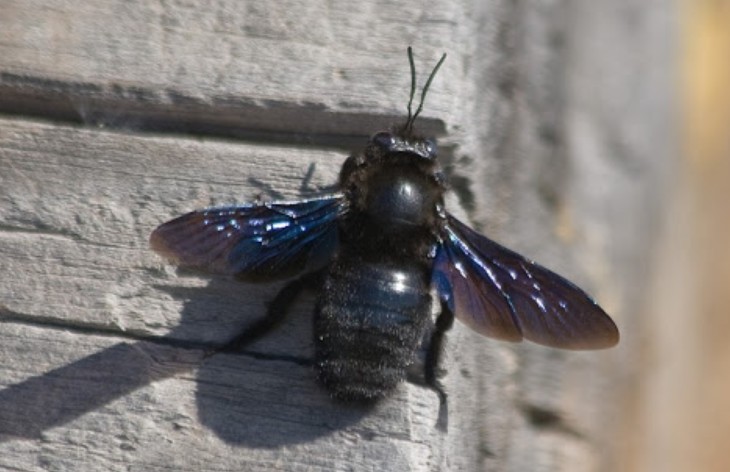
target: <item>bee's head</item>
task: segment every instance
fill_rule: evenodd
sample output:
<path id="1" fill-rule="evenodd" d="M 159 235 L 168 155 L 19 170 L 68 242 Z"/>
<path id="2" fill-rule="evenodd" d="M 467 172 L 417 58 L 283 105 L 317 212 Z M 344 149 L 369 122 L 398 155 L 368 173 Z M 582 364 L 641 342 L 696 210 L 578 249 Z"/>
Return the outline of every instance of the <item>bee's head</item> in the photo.
<path id="1" fill-rule="evenodd" d="M 354 182 L 368 180 L 368 176 L 376 169 L 390 169 L 395 172 L 395 168 L 410 167 L 426 174 L 433 174 L 437 180 L 444 181 L 437 159 L 438 148 L 435 139 L 405 136 L 397 132 L 381 131 L 372 136 L 368 142 L 364 152 L 350 156 L 344 163 L 340 173 L 340 182 L 343 188 L 347 188 Z"/>
<path id="2" fill-rule="evenodd" d="M 434 160 L 437 155 L 437 146 L 435 140 L 426 138 L 424 139 L 411 136 L 407 137 L 396 133 L 382 131 L 377 133 L 370 138 L 366 154 L 386 156 L 390 154 L 401 153 L 411 154 L 429 160 Z"/>

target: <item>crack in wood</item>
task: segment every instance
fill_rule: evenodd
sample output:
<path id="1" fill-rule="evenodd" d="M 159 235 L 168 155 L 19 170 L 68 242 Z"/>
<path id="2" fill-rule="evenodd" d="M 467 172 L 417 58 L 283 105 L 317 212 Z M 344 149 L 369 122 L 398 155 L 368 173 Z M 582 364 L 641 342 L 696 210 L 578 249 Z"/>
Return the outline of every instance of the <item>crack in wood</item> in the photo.
<path id="1" fill-rule="evenodd" d="M 10 309 L 4 305 L 0 305 L 0 323 L 12 323 L 26 326 L 64 331 L 82 334 L 105 337 L 122 338 L 129 341 L 142 342 L 147 342 L 162 346 L 190 350 L 196 350 L 212 352 L 216 355 L 228 355 L 243 356 L 258 360 L 287 362 L 302 366 L 311 366 L 313 361 L 305 357 L 281 354 L 272 354 L 258 351 L 244 350 L 233 353 L 219 353 L 215 352 L 222 344 L 217 343 L 188 340 L 170 337 L 164 337 L 137 332 L 120 330 L 96 324 L 84 324 L 78 323 L 70 324 L 51 318 L 24 314 Z"/>
<path id="2" fill-rule="evenodd" d="M 44 225 L 35 225 L 31 227 L 15 226 L 0 223 L 0 236 L 4 233 L 11 234 L 17 234 L 31 236 L 54 237 L 67 240 L 78 241 L 85 240 L 80 234 L 70 231 L 62 229 L 57 229 Z"/>
<path id="3" fill-rule="evenodd" d="M 387 128 L 403 121 L 403 113 L 383 114 L 330 109 L 319 103 L 307 102 L 296 103 L 282 100 L 258 99 L 236 96 L 215 96 L 204 99 L 190 96 L 179 90 L 147 88 L 117 84 L 109 85 L 64 81 L 0 71 L 0 112 L 10 114 L 72 122 L 102 128 L 171 134 L 226 137 L 264 143 L 279 143 L 350 150 L 360 148 L 371 133 Z M 422 117 L 419 121 L 419 128 L 425 135 L 436 136 L 445 134 L 446 125 L 441 119 Z"/>

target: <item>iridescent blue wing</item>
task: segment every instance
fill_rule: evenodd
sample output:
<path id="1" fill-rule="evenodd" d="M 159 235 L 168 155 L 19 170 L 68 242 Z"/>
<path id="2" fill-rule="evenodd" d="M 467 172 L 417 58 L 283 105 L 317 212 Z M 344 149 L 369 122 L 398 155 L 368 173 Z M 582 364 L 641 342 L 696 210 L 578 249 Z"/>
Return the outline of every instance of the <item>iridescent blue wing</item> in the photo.
<path id="1" fill-rule="evenodd" d="M 161 225 L 152 232 L 149 245 L 157 252 L 180 266 L 200 269 L 215 273 L 232 274 L 242 279 L 255 281 L 276 279 L 293 275 L 306 269 L 315 269 L 324 265 L 338 247 L 337 218 L 346 211 L 342 194 L 334 194 L 319 198 L 292 202 L 277 202 L 205 209 L 186 214 Z"/>
<path id="2" fill-rule="evenodd" d="M 432 282 L 440 298 L 461 322 L 483 335 L 509 341 L 519 341 L 525 339 L 548 346 L 567 349 L 599 349 L 613 346 L 619 341 L 619 334 L 614 322 L 585 292 L 566 279 L 477 233 L 448 214 L 442 243 L 438 248 L 434 262 Z"/>

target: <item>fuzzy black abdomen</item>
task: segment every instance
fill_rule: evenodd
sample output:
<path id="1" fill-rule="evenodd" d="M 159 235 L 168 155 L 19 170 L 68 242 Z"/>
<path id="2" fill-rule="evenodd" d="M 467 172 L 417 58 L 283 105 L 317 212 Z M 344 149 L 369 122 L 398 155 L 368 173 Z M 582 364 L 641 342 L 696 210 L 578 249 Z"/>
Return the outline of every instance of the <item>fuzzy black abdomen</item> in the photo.
<path id="1" fill-rule="evenodd" d="M 421 264 L 410 262 L 395 264 L 378 263 L 341 259 L 334 262 L 327 274 L 315 317 L 315 341 L 318 378 L 336 398 L 353 401 L 372 400 L 383 396 L 405 378 L 405 369 L 411 363 L 429 325 L 431 305 L 427 271 Z"/>

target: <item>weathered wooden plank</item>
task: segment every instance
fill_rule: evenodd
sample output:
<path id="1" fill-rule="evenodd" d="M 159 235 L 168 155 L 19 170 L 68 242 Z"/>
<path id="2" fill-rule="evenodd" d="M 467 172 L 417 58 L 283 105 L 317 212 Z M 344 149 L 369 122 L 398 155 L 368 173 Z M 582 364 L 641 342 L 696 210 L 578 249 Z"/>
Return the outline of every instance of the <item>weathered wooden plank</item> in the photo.
<path id="1" fill-rule="evenodd" d="M 16 120 L 0 120 L 0 202 L 0 272 L 13 275 L 0 280 L 2 333 L 15 340 L 4 343 L 8 369 L 1 377 L 8 386 L 0 400 L 7 435 L 37 439 L 60 427 L 61 434 L 52 450 L 71 465 L 88 464 L 88 458 L 73 458 L 75 429 L 97 431 L 95 424 L 70 426 L 78 418 L 104 411 L 123 398 L 139 409 L 160 409 L 159 421 L 166 437 L 165 409 L 180 407 L 174 394 L 150 406 L 132 393 L 148 383 L 166 380 L 167 375 L 127 379 L 120 371 L 150 370 L 134 354 L 138 348 L 118 347 L 119 339 L 138 347 L 144 339 L 160 342 L 221 343 L 264 312 L 266 303 L 278 287 L 241 284 L 225 278 L 175 272 L 147 248 L 148 233 L 161 221 L 196 207 L 251 198 L 270 189 L 261 182 L 283 190 L 283 197 L 293 197 L 313 164 L 309 185 L 323 186 L 332 182 L 344 154 L 339 152 L 150 136 L 141 136 Z M 330 403 L 326 394 L 316 386 L 311 370 L 297 362 L 311 358 L 311 297 L 304 298 L 281 329 L 251 347 L 251 354 L 243 355 L 260 374 L 253 373 L 234 359 L 222 371 L 205 367 L 220 361 L 206 361 L 195 381 L 197 400 L 210 403 L 198 411 L 201 445 L 187 447 L 206 460 L 219 452 L 207 450 L 205 434 L 215 436 L 247 458 L 246 470 L 279 470 L 255 450 L 290 444 L 292 437 L 315 438 L 322 434 L 323 422 L 343 436 L 324 438 L 335 450 L 353 442 L 360 444 L 343 458 L 334 453 L 313 457 L 326 449 L 311 442 L 304 450 L 292 449 L 290 458 L 313 466 L 369 469 L 389 462 L 397 470 L 430 470 L 437 464 L 449 464 L 467 471 L 482 460 L 480 450 L 470 446 L 479 436 L 474 427 L 458 427 L 474 421 L 473 411 L 502 404 L 505 410 L 488 408 L 480 419 L 493 427 L 508 422 L 512 408 L 505 393 L 514 364 L 507 346 L 461 354 L 443 365 L 459 364 L 446 384 L 455 403 L 450 408 L 452 434 L 442 438 L 435 427 L 439 401 L 433 391 L 405 384 L 393 400 L 382 404 L 389 414 L 380 418 Z M 401 452 L 383 452 L 357 442 L 371 433 L 347 430 L 347 425 L 374 424 L 365 429 L 391 435 L 390 446 Z M 74 346 L 103 333 L 118 343 L 72 362 Z M 33 357 L 33 350 L 60 362 L 35 376 L 57 379 L 63 386 L 18 377 L 29 364 L 37 368 L 43 363 Z M 476 398 L 469 391 L 481 376 L 480 363 L 490 364 L 491 390 Z M 64 356 L 47 352 L 49 342 L 63 330 L 73 330 L 73 340 L 57 347 L 70 350 Z M 96 380 L 95 387 L 78 387 L 77 379 L 99 368 L 113 376 Z M 454 345 L 469 345 L 484 339 L 459 327 L 452 335 Z M 402 443 L 412 420 L 423 426 L 423 437 L 414 438 L 414 451 Z M 293 416 L 279 411 L 297 410 L 310 420 L 289 419 L 295 426 L 277 428 L 271 418 Z M 133 412 L 121 409 L 108 413 L 132 420 L 115 423 L 122 431 L 137 430 Z M 54 413 L 42 414 L 46 391 L 67 390 L 53 403 Z M 36 339 L 25 340 L 15 330 L 27 325 L 45 327 Z M 491 451 L 507 449 L 502 435 L 483 447 Z M 77 399 L 74 388 L 92 389 L 91 399 Z M 7 450 L 8 457 L 28 452 L 14 446 Z M 287 381 L 291 376 L 302 378 L 302 387 Z M 37 405 L 23 405 L 23 398 L 36 398 Z M 239 413 L 219 413 L 228 406 Z M 264 422 L 250 424 L 250 414 Z M 318 400 L 308 407 L 308 395 Z M 197 366 L 195 357 L 186 368 Z"/>
<path id="2" fill-rule="evenodd" d="M 255 167 L 265 162 L 270 167 L 265 178 L 288 191 L 308 168 L 292 170 L 308 152 L 290 150 L 207 142 L 134 136 L 12 121 L 2 124 L 3 213 L 2 273 L 15 275 L 3 279 L 3 315 L 13 314 L 13 322 L 60 326 L 135 335 L 167 332 L 167 338 L 222 340 L 262 311 L 266 295 L 259 289 L 216 278 L 208 287 L 200 277 L 178 278 L 161 270 L 161 261 L 146 249 L 147 234 L 159 221 L 191 208 L 258 193 Z M 148 380 L 133 373 L 148 371 L 148 366 L 128 349 L 114 346 L 77 361 L 67 361 L 47 375 L 64 385 L 38 381 L 25 381 L 6 390 L 0 405 L 17 413 L 5 434 L 47 438 L 47 428 L 61 427 L 60 437 L 36 458 L 43 462 L 48 454 L 69 468 L 88 468 L 92 463 L 84 454 L 74 459 L 78 441 L 92 441 L 95 456 L 104 453 L 102 443 L 118 434 L 109 427 L 117 425 L 125 438 L 131 430 L 144 443 L 155 444 L 150 438 L 167 434 L 166 412 L 145 411 L 144 418 L 136 418 L 134 411 L 106 406 L 129 393 L 124 403 L 146 409 L 155 407 L 131 393 Z M 338 430 L 343 416 L 315 386 L 309 369 L 285 361 L 283 370 L 271 369 L 272 361 L 253 361 L 266 373 L 262 379 L 240 367 L 238 360 L 228 364 L 228 371 L 201 369 L 202 380 L 197 379 L 199 401 L 212 403 L 199 411 L 199 428 L 241 448 L 272 447 L 319 435 L 325 422 Z M 281 453 L 249 456 L 226 462 L 205 440 L 196 446 L 179 443 L 160 456 L 154 448 L 132 459 L 112 455 L 107 461 L 163 468 L 167 462 L 182 470 L 208 470 L 209 464 L 224 464 L 249 470 L 298 470 L 296 464 L 281 459 Z M 382 452 L 363 446 L 340 457 L 341 445 L 321 456 L 324 449 L 309 441 L 310 453 L 295 450 L 290 453 L 307 468 L 324 461 L 321 471 L 339 463 L 382 469 L 386 463 L 409 469 L 434 453 L 408 452 L 401 440 L 390 439 Z M 255 347 L 270 354 L 309 356 L 308 315 L 299 310 L 291 316 L 296 322 Z M 17 345 L 31 346 L 53 359 L 66 359 L 48 350 L 49 341 L 15 336 L 12 324 L 5 324 L 13 341 L 3 342 L 16 375 L 25 364 Z M 323 164 L 341 156 L 319 151 L 313 161 L 323 170 L 314 174 L 313 183 L 334 178 Z M 308 407 L 303 393 L 288 380 L 294 369 L 304 381 L 304 388 L 321 400 Z M 102 420 L 72 424 L 77 415 L 112 408 Z M 77 379 L 99 370 L 110 373 L 90 385 L 79 385 Z M 62 347 L 68 357 L 86 336 L 77 336 Z M 180 407 L 176 390 L 160 408 Z M 52 391 L 60 404 L 49 405 L 44 395 Z M 296 409 L 310 420 L 295 419 L 287 409 Z M 123 219 L 107 208 L 126 208 Z M 91 390 L 90 398 L 80 397 L 75 389 Z M 278 426 L 272 417 L 279 417 L 293 427 Z M 145 447 L 124 444 L 122 448 L 138 452 Z M 239 413 L 215 411 L 229 404 Z M 393 411 L 409 411 L 401 399 Z M 28 364 L 38 369 L 41 363 L 31 355 Z M 22 403 L 25 398 L 36 398 L 32 409 Z M 265 377 L 275 375 L 282 382 L 275 386 Z M 424 394 L 434 412 L 434 395 Z M 98 470 L 116 470 L 104 461 Z M 18 458 L 8 449 L 8 464 Z M 288 392 L 277 401 L 272 392 Z M 52 339 L 57 331 L 49 329 L 44 333 Z M 8 375 L 8 383 L 16 383 L 18 376 Z M 366 430 L 385 431 L 384 424 Z M 229 170 L 243 167 L 240 177 Z M 251 398 L 247 407 L 237 399 Z M 250 415 L 260 418 L 261 423 L 251 422 Z M 429 415 L 415 414 L 422 422 Z M 228 384 L 221 389 L 219 376 Z M 191 457 L 179 454 L 191 450 Z M 54 406 L 57 413 L 44 410 Z M 131 281 L 132 288 L 120 282 Z M 147 454 L 155 454 L 150 463 Z"/>
<path id="3" fill-rule="evenodd" d="M 423 77 L 443 51 L 451 53 L 452 70 L 443 72 L 439 88 L 432 91 L 425 117 L 437 117 L 442 123 L 421 123 L 439 130 L 456 110 L 459 81 L 451 79 L 459 69 L 458 28 L 469 16 L 466 3 L 410 2 L 287 2 L 266 3 L 219 0 L 211 2 L 157 2 L 105 0 L 91 4 L 68 1 L 35 0 L 31 2 L 10 0 L 0 5 L 0 43 L 4 45 L 0 65 L 0 107 L 7 110 L 149 128 L 222 132 L 228 134 L 259 132 L 358 135 L 365 129 L 381 128 L 403 113 L 410 84 L 405 49 L 411 43 L 415 46 Z"/>
<path id="4" fill-rule="evenodd" d="M 0 125 L 0 222 L 0 254 L 0 270 L 15 276 L 3 278 L 3 306 L 8 311 L 53 322 L 61 320 L 87 326 L 123 330 L 139 334 L 162 334 L 179 325 L 180 299 L 194 298 L 182 314 L 192 325 L 174 331 L 182 338 L 199 337 L 224 339 L 240 322 L 229 316 L 263 311 L 262 301 L 252 295 L 261 289 L 246 288 L 225 278 L 214 279 L 213 286 L 194 296 L 209 280 L 192 275 L 173 280 L 176 289 L 164 287 L 172 280 L 163 272 L 163 261 L 148 250 L 147 238 L 157 224 L 186 211 L 212 205 L 253 200 L 257 196 L 271 198 L 269 189 L 281 189 L 276 196 L 292 198 L 312 165 L 310 186 L 329 185 L 336 180 L 336 171 L 344 155 L 330 151 L 186 140 L 93 131 L 28 122 L 5 120 Z"/>
<path id="5" fill-rule="evenodd" d="M 0 467 L 6 470 L 128 470 L 130 466 L 147 470 L 379 470 L 431 470 L 439 467 L 432 437 L 434 417 L 410 410 L 410 402 L 434 403 L 413 387 L 413 391 L 400 391 L 393 400 L 370 410 L 346 407 L 332 403 L 323 391 L 311 388 L 310 369 L 283 361 L 258 361 L 242 356 L 218 355 L 202 363 L 200 353 L 141 342 L 129 343 L 125 339 L 3 323 L 0 337 L 3 354 L 12 354 L 14 362 L 0 364 Z"/>

